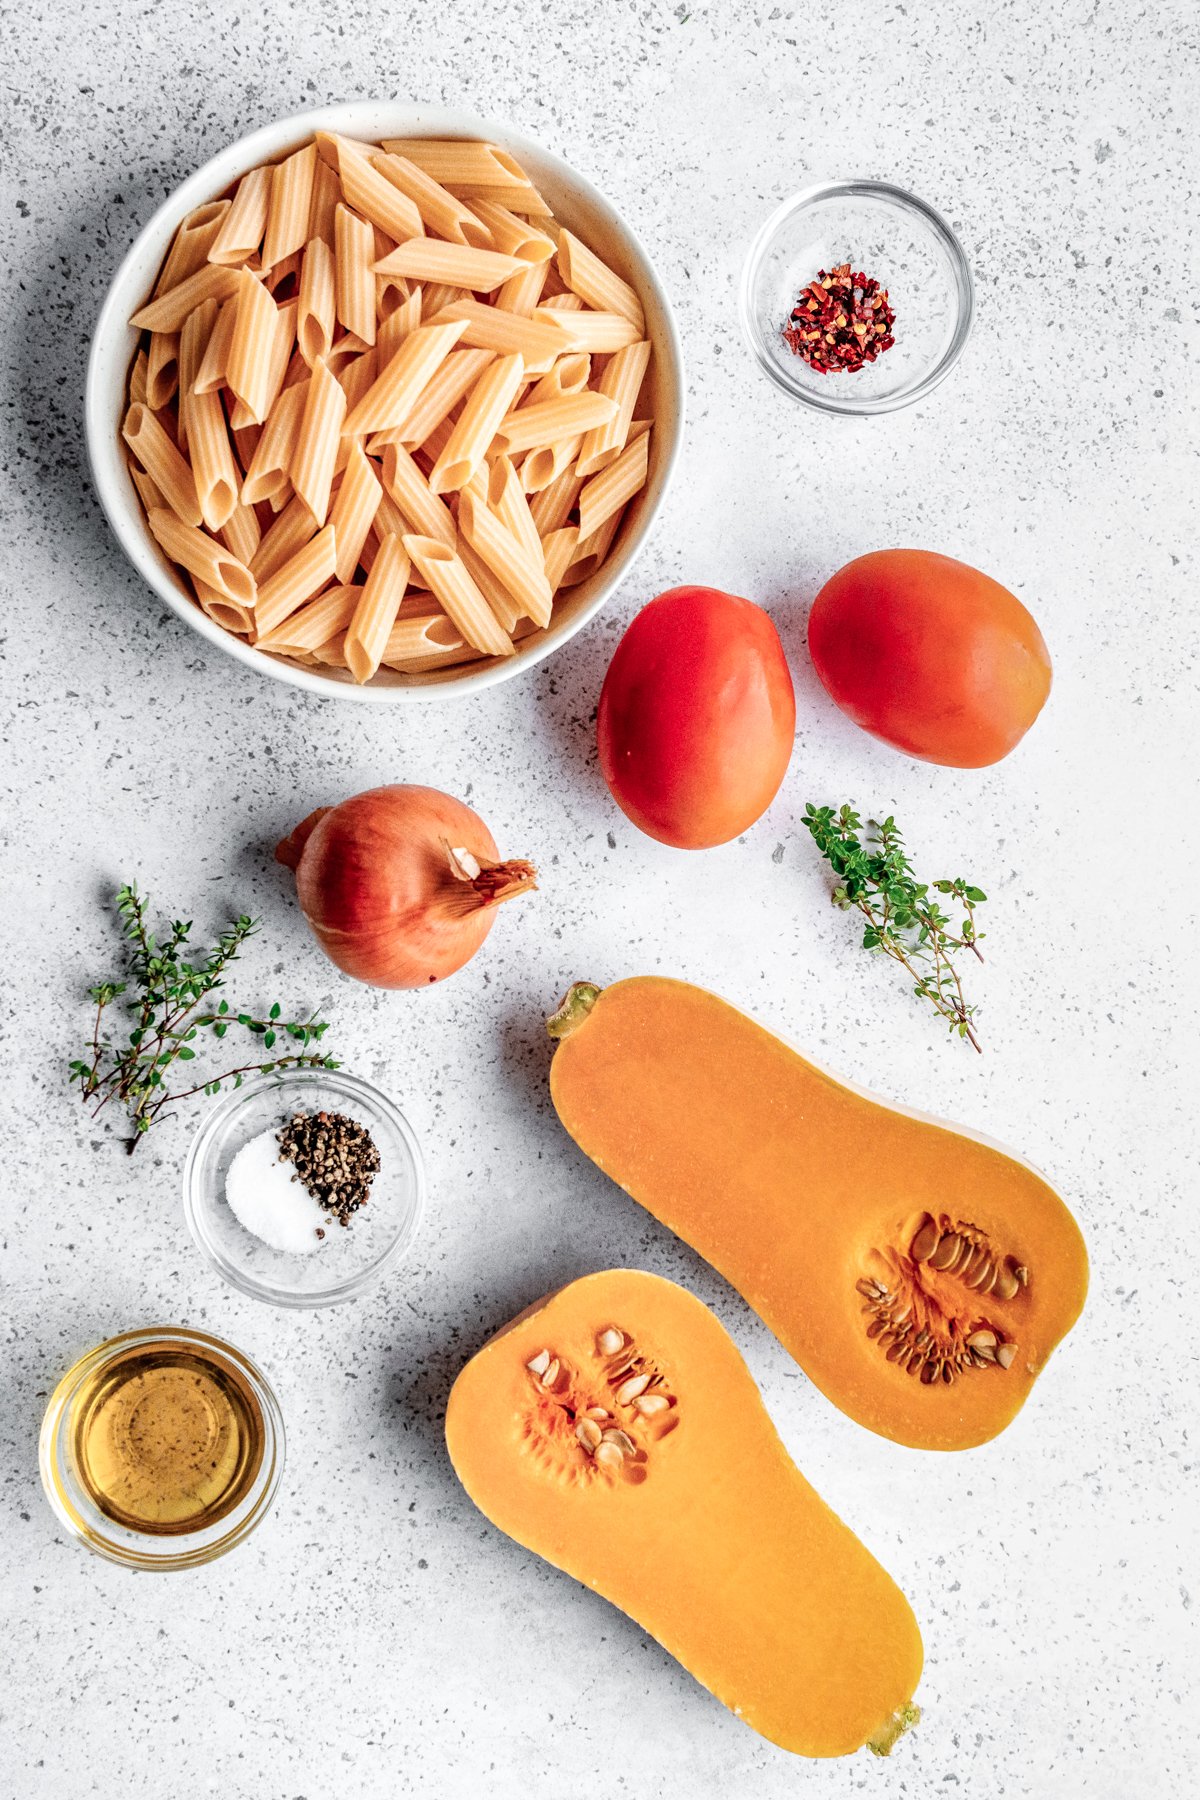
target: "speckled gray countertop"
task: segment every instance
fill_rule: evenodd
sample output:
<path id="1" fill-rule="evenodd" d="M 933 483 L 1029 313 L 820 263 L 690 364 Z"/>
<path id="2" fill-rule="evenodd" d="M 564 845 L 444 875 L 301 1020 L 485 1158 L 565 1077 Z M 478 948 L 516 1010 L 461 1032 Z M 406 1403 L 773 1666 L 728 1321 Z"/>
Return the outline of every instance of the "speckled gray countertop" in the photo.
<path id="1" fill-rule="evenodd" d="M 0 21 L 6 108 L 3 154 L 4 876 L 12 935 L 3 973 L 2 1638 L 0 1793 L 21 1800 L 218 1795 L 233 1800 L 410 1795 L 533 1800 L 873 1794 L 1171 1799 L 1196 1790 L 1197 1366 L 1189 1255 L 1196 1214 L 1197 802 L 1195 9 L 1186 0 L 917 5 L 383 4 L 34 4 Z M 390 713 L 310 700 L 232 664 L 171 618 L 122 561 L 90 493 L 80 441 L 82 370 L 94 310 L 133 232 L 177 181 L 235 135 L 319 100 L 397 93 L 510 117 L 591 175 L 645 235 L 679 312 L 691 383 L 687 450 L 651 549 L 604 615 L 550 663 L 469 703 Z M 572 977 L 670 970 L 719 988 L 857 1081 L 1011 1142 L 1051 1175 L 1081 1219 L 1094 1264 L 1090 1305 L 1013 1427 L 983 1450 L 939 1458 L 872 1438 L 825 1402 L 731 1290 L 575 1153 L 548 1106 L 541 1013 Z M 736 1336 L 796 1460 L 910 1594 L 926 1639 L 925 1722 L 888 1763 L 800 1764 L 751 1735 L 623 1616 L 495 1533 L 463 1496 L 445 1459 L 440 1418 L 453 1373 L 490 1330 L 556 1282 L 614 1262 L 666 1272 L 701 1293 Z M 104 896 L 128 875 L 207 928 L 243 907 L 264 917 L 242 985 L 301 1003 L 329 994 L 346 1059 L 399 1097 L 427 1148 L 432 1203 L 415 1260 L 357 1306 L 293 1316 L 239 1298 L 200 1262 L 180 1215 L 181 1118 L 133 1161 L 83 1119 L 62 1078 L 85 1021 L 82 994 L 114 950 Z M 278 1509 L 250 1544 L 198 1574 L 139 1578 L 90 1557 L 59 1532 L 38 1488 L 35 1443 L 45 1396 L 81 1347 L 155 1318 L 206 1326 L 240 1343 L 274 1375 L 291 1438 Z M 840 425 L 799 412 L 756 372 L 735 323 L 735 289 L 747 243 L 765 213 L 805 179 L 854 172 L 897 178 L 947 212 L 978 275 L 978 325 L 957 373 L 925 404 L 887 419 Z M 641 839 L 607 799 L 589 724 L 615 638 L 644 598 L 686 577 L 764 601 L 783 630 L 799 689 L 797 754 L 778 804 L 739 844 L 691 860 Z M 873 745 L 824 701 L 802 649 L 805 608 L 823 577 L 863 549 L 916 542 L 984 566 L 1032 605 L 1054 652 L 1057 688 L 1045 719 L 1010 761 L 978 775 L 926 768 Z M 426 781 L 471 798 L 507 850 L 538 861 L 543 891 L 502 917 L 483 956 L 449 985 L 414 997 L 377 995 L 337 979 L 307 935 L 268 846 L 308 808 L 384 779 Z M 799 816 L 807 799 L 895 809 L 925 867 L 966 872 L 991 895 L 983 1060 L 943 1038 L 832 908 Z"/>

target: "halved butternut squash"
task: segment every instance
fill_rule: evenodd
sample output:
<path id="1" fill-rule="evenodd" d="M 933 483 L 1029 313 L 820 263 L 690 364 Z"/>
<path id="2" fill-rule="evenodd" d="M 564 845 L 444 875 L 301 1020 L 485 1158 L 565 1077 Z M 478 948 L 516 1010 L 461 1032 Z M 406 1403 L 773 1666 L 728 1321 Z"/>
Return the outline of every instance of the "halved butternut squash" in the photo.
<path id="1" fill-rule="evenodd" d="M 465 1365 L 450 1394 L 445 1429 L 451 1460 L 470 1497 L 495 1525 L 632 1616 L 742 1720 L 778 1745 L 810 1757 L 837 1756 L 866 1745 L 884 1755 L 919 1712 L 912 1702 L 924 1655 L 911 1607 L 885 1571 L 809 1486 L 780 1443 L 749 1372 L 724 1327 L 699 1300 L 660 1276 L 618 1269 L 576 1280 L 515 1319 Z"/>
<path id="2" fill-rule="evenodd" d="M 975 1136 L 867 1095 L 835 1080 L 729 1004 L 687 983 L 647 976 L 603 989 L 577 983 L 549 1025 L 560 1042 L 551 1067 L 551 1091 L 560 1119 L 581 1148 L 624 1189 L 706 1258 L 738 1289 L 828 1398 L 859 1423 L 908 1446 L 949 1450 L 976 1446 L 997 1434 L 1018 1412 L 1048 1356 L 1079 1315 L 1087 1289 L 1087 1256 L 1079 1229 L 1060 1197 L 1026 1162 Z"/>

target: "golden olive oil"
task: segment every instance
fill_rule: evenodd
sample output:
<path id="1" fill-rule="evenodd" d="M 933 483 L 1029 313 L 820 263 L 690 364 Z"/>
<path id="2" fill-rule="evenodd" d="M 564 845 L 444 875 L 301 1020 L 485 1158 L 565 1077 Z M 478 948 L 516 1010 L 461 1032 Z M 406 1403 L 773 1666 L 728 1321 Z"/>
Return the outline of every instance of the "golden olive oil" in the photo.
<path id="1" fill-rule="evenodd" d="M 71 1451 L 78 1478 L 89 1498 L 108 1517 L 128 1529 L 158 1536 L 200 1532 L 230 1514 L 249 1493 L 263 1460 L 264 1423 L 259 1401 L 239 1371 L 195 1345 L 167 1340 L 131 1348 L 99 1369 L 80 1389 L 72 1408 Z"/>

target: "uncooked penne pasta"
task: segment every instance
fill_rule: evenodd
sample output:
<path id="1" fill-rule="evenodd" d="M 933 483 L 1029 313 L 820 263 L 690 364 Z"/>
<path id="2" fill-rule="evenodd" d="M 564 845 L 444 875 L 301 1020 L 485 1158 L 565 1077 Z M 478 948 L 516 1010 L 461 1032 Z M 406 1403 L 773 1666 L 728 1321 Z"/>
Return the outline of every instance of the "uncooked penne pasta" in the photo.
<path id="1" fill-rule="evenodd" d="M 649 433 L 643 433 L 631 442 L 616 460 L 586 482 L 579 496 L 579 518 L 581 541 L 585 540 L 598 530 L 606 520 L 644 486 L 648 470 Z"/>
<path id="2" fill-rule="evenodd" d="M 362 591 L 361 586 L 340 585 L 328 590 L 293 614 L 271 633 L 258 639 L 258 647 L 289 652 L 315 650 L 347 627 L 354 614 Z"/>
<path id="3" fill-rule="evenodd" d="M 376 346 L 379 368 L 382 369 L 395 353 L 405 337 L 420 327 L 421 307 L 421 291 L 418 287 L 411 295 L 404 299 L 396 309 L 385 316 L 381 315 Z"/>
<path id="4" fill-rule="evenodd" d="M 501 310 L 508 311 L 523 317 L 530 318 L 541 299 L 550 265 L 546 263 L 528 263 L 521 271 L 505 282 L 495 295 L 494 305 Z"/>
<path id="5" fill-rule="evenodd" d="M 500 580 L 461 534 L 457 543 L 457 552 L 472 579 L 487 601 L 498 623 L 509 635 L 514 635 L 522 616 L 520 605 Z"/>
<path id="6" fill-rule="evenodd" d="M 303 251 L 302 247 L 268 268 L 261 269 L 261 278 L 265 288 L 279 304 L 298 297 Z M 257 272 L 252 263 L 245 266 Z"/>
<path id="7" fill-rule="evenodd" d="M 290 301 L 276 307 L 276 323 L 265 390 L 267 414 L 272 409 L 288 377 L 296 336 L 298 301 Z M 230 416 L 231 430 L 237 431 L 256 423 L 243 401 L 235 399 Z M 303 380 L 307 367 L 302 357 L 298 357 L 297 380 Z"/>
<path id="8" fill-rule="evenodd" d="M 549 533 L 542 542 L 544 565 L 547 579 L 553 593 L 561 585 L 563 578 L 575 557 L 579 538 L 578 527 L 566 526 Z"/>
<path id="9" fill-rule="evenodd" d="M 412 449 L 424 443 L 434 429 L 472 388 L 493 358 L 492 351 L 478 349 L 454 349 L 445 358 L 422 390 L 409 414 L 401 423 L 395 440 Z"/>
<path id="10" fill-rule="evenodd" d="M 416 208 L 426 231 L 448 242 L 486 248 L 494 247 L 490 232 L 473 211 L 409 159 L 385 152 L 376 152 L 369 157 L 375 169 L 404 194 Z"/>
<path id="11" fill-rule="evenodd" d="M 332 526 L 327 525 L 259 588 L 254 608 L 257 636 L 268 635 L 306 601 L 314 597 L 334 577 L 335 567 L 334 535 Z"/>
<path id="12" fill-rule="evenodd" d="M 549 294 L 542 303 L 544 307 L 552 311 L 561 311 L 566 312 L 583 310 L 583 303 L 579 296 L 567 290 Z"/>
<path id="13" fill-rule="evenodd" d="M 336 169 L 319 156 L 314 169 L 312 195 L 307 235 L 309 242 L 320 238 L 332 253 L 335 247 L 335 227 L 334 216 L 336 207 L 343 198 L 341 185 Z"/>
<path id="14" fill-rule="evenodd" d="M 376 335 L 375 280 L 371 266 L 375 260 L 375 240 L 372 225 L 340 202 L 335 209 L 335 313 L 346 330 L 355 334 L 368 346 L 374 344 Z"/>
<path id="15" fill-rule="evenodd" d="M 261 540 L 261 533 L 256 513 L 253 508 L 238 504 L 220 531 L 221 539 L 237 558 L 249 567 Z"/>
<path id="16" fill-rule="evenodd" d="M 181 330 L 188 315 L 207 299 L 226 300 L 238 289 L 239 271 L 205 262 L 181 282 L 150 302 L 133 315 L 130 324 L 136 329 L 154 332 L 173 332 Z"/>
<path id="17" fill-rule="evenodd" d="M 520 188 L 528 185 L 528 178 L 516 158 L 496 145 L 476 140 L 409 138 L 383 140 L 383 151 L 406 159 L 424 171 L 435 181 L 446 186 L 468 183 L 491 186 Z"/>
<path id="18" fill-rule="evenodd" d="M 605 423 L 615 416 L 618 404 L 606 395 L 588 389 L 558 398 L 524 406 L 508 414 L 497 427 L 497 439 L 506 454 L 515 455 L 532 448 L 545 446 L 563 438 L 573 437 Z"/>
<path id="19" fill-rule="evenodd" d="M 195 527 L 201 523 L 201 515 L 195 483 L 191 469 L 157 416 L 143 403 L 129 407 L 122 428 L 122 435 L 127 446 L 162 493 L 169 509 L 188 525 Z"/>
<path id="20" fill-rule="evenodd" d="M 375 266 L 376 275 L 401 276 L 414 281 L 453 284 L 473 292 L 492 292 L 522 269 L 520 259 L 493 251 L 421 237 L 400 244 Z"/>
<path id="21" fill-rule="evenodd" d="M 326 643 L 312 653 L 312 659 L 315 663 L 332 668 L 343 669 L 347 667 L 344 649 L 345 632 L 338 632 Z"/>
<path id="22" fill-rule="evenodd" d="M 178 447 L 186 454 L 188 446 L 188 414 L 193 397 L 195 381 L 219 310 L 216 302 L 210 300 L 190 314 L 181 331 L 178 361 L 179 390 Z"/>
<path id="23" fill-rule="evenodd" d="M 468 297 L 443 308 L 429 323 L 437 325 L 459 321 L 463 326 L 462 341 L 466 346 L 490 349 L 501 354 L 521 354 L 528 374 L 537 375 L 545 373 L 564 350 L 575 347 L 566 342 L 558 325 L 521 317 Z"/>
<path id="24" fill-rule="evenodd" d="M 533 184 L 527 181 L 520 186 L 501 186 L 485 183 L 447 183 L 453 193 L 475 209 L 481 202 L 499 204 L 516 213 L 532 217 L 551 219 L 553 210 Z"/>
<path id="25" fill-rule="evenodd" d="M 253 632 L 254 622 L 252 608 L 228 598 L 199 578 L 193 577 L 193 583 L 200 606 L 206 615 L 225 630 L 240 636 L 248 636 Z"/>
<path id="26" fill-rule="evenodd" d="M 332 345 L 336 317 L 334 259 L 331 249 L 319 236 L 308 241 L 304 254 L 297 314 L 297 343 L 305 360 L 311 368 L 319 358 L 327 357 Z"/>
<path id="27" fill-rule="evenodd" d="M 591 308 L 601 313 L 616 313 L 625 317 L 634 327 L 636 337 L 641 338 L 645 330 L 643 308 L 635 290 L 572 233 L 565 229 L 559 232 L 557 266 L 563 282 Z"/>
<path id="28" fill-rule="evenodd" d="M 555 241 L 547 232 L 503 206 L 487 201 L 479 201 L 474 208 L 474 214 L 488 229 L 494 249 L 532 265 L 547 263 L 555 254 Z"/>
<path id="29" fill-rule="evenodd" d="M 573 310 L 544 304 L 535 309 L 533 321 L 549 321 L 563 334 L 561 348 L 587 351 L 594 354 L 610 354 L 642 338 L 642 330 L 622 313 L 609 311 Z"/>
<path id="30" fill-rule="evenodd" d="M 275 166 L 273 171 L 266 224 L 261 253 L 262 269 L 268 270 L 301 249 L 307 240 L 316 158 L 316 144 L 308 143 Z"/>
<path id="31" fill-rule="evenodd" d="M 429 323 L 445 308 L 462 299 L 472 298 L 465 291 L 457 286 L 439 283 L 429 283 L 423 285 L 422 302 L 422 318 L 424 323 Z"/>
<path id="32" fill-rule="evenodd" d="M 501 456 L 492 465 L 486 493 L 487 504 L 513 536 L 535 569 L 543 560 L 544 554 L 538 531 L 533 519 L 521 480 L 508 458 Z"/>
<path id="33" fill-rule="evenodd" d="M 345 390 L 328 369 L 322 358 L 314 366 L 289 472 L 295 494 L 307 504 L 318 526 L 324 525 L 328 512 L 330 491 L 347 405 Z"/>
<path id="34" fill-rule="evenodd" d="M 522 403 L 523 407 L 580 393 L 587 389 L 591 373 L 591 358 L 586 352 L 569 352 L 560 357 L 549 371 L 536 382 Z"/>
<path id="35" fill-rule="evenodd" d="M 316 536 L 317 526 L 310 510 L 300 497 L 294 495 L 262 537 L 248 565 L 257 582 L 264 584 Z"/>
<path id="36" fill-rule="evenodd" d="M 598 391 L 615 401 L 617 409 L 612 418 L 587 432 L 579 454 L 579 472 L 585 476 L 594 474 L 616 459 L 625 445 L 634 409 L 649 362 L 651 347 L 648 341 L 643 340 L 619 350 L 609 359 L 600 378 Z"/>
<path id="37" fill-rule="evenodd" d="M 525 370 L 519 353 L 495 359 L 479 377 L 430 473 L 429 484 L 433 493 L 439 494 L 463 488 L 479 468 L 501 422 L 506 417 Z"/>
<path id="38" fill-rule="evenodd" d="M 154 290 L 156 297 L 170 292 L 198 270 L 208 260 L 210 248 L 218 236 L 232 204 L 227 200 L 219 200 L 194 209 L 180 224 Z"/>
<path id="39" fill-rule="evenodd" d="M 409 526 L 422 536 L 434 538 L 453 550 L 457 536 L 454 519 L 445 503 L 432 492 L 425 477 L 409 453 L 401 445 L 393 444 L 386 447 L 383 460 L 383 482 L 386 494 L 390 495 Z"/>
<path id="40" fill-rule="evenodd" d="M 521 479 L 524 490 L 529 495 L 535 495 L 551 485 L 561 473 L 576 463 L 584 440 L 582 434 L 575 437 L 560 439 L 547 446 L 530 450 L 521 464 Z"/>
<path id="41" fill-rule="evenodd" d="M 251 424 L 241 428 L 235 428 L 231 422 L 230 432 L 235 454 L 243 473 L 243 480 L 252 462 L 262 435 L 263 427 Z"/>
<path id="42" fill-rule="evenodd" d="M 413 201 L 363 154 L 367 147 L 354 145 L 349 140 L 338 139 L 338 167 L 342 188 L 347 204 L 394 240 L 399 241 L 423 235 L 424 227 L 420 213 Z"/>
<path id="43" fill-rule="evenodd" d="M 584 483 L 573 464 L 559 474 L 549 486 L 534 496 L 530 503 L 530 510 L 542 538 L 566 524 Z"/>
<path id="44" fill-rule="evenodd" d="M 378 668 L 398 614 L 408 582 L 410 559 L 400 536 L 388 532 L 381 541 L 352 619 L 346 631 L 344 646 L 347 664 L 356 682 L 361 685 L 370 679 Z"/>
<path id="45" fill-rule="evenodd" d="M 146 378 L 146 403 L 153 412 L 161 411 L 169 404 L 179 386 L 179 333 L 151 333 Z"/>
<path id="46" fill-rule="evenodd" d="M 219 392 L 191 395 L 188 410 L 188 435 L 191 466 L 203 524 L 212 532 L 220 531 L 229 521 L 239 504 L 240 477 L 230 446 L 226 419 Z"/>
<path id="47" fill-rule="evenodd" d="M 465 331 L 465 323 L 457 320 L 423 326 L 409 335 L 346 420 L 344 429 L 351 434 L 370 432 L 401 423 L 408 416 L 423 388 Z"/>
<path id="48" fill-rule="evenodd" d="M 151 532 L 169 558 L 224 597 L 245 606 L 254 606 L 256 597 L 256 584 L 249 570 L 222 545 L 202 531 L 186 523 L 168 508 L 152 508 L 147 516 Z"/>
<path id="49" fill-rule="evenodd" d="M 469 644 L 489 655 L 510 655 L 514 647 L 510 636 L 502 628 L 454 548 L 435 538 L 412 534 L 403 539 L 404 548 L 428 587 Z"/>
<path id="50" fill-rule="evenodd" d="M 243 482 L 241 497 L 243 505 L 276 498 L 290 482 L 289 470 L 295 451 L 297 437 L 307 398 L 307 381 L 292 387 L 285 387 L 270 412 Z"/>
<path id="51" fill-rule="evenodd" d="M 348 413 L 352 413 L 376 382 L 378 369 L 378 356 L 375 347 L 361 353 L 337 372 L 337 378 L 342 386 L 347 398 Z M 342 434 L 346 436 L 362 434 L 351 434 L 344 424 Z"/>
<path id="52" fill-rule="evenodd" d="M 527 615 L 543 626 L 549 622 L 552 605 L 552 592 L 545 575 L 543 557 L 532 558 L 486 503 L 468 489 L 459 496 L 458 526 L 465 540 L 494 573 L 516 603 L 522 615 Z"/>
<path id="53" fill-rule="evenodd" d="M 248 269 L 239 270 L 241 280 L 227 361 L 226 378 L 229 387 L 245 408 L 252 422 L 264 423 L 270 407 L 270 384 L 274 365 L 278 326 L 277 306 L 261 281 Z"/>
<path id="54" fill-rule="evenodd" d="M 623 517 L 623 508 L 618 508 L 586 539 L 581 532 L 575 554 L 559 585 L 564 588 L 575 586 L 588 579 L 598 571 L 607 557 L 614 537 Z"/>
<path id="55" fill-rule="evenodd" d="M 414 665 L 427 666 L 467 647 L 464 637 L 448 616 L 440 612 L 425 612 L 399 617 L 391 630 L 381 659 L 386 666 L 398 668 Z"/>
<path id="56" fill-rule="evenodd" d="M 236 322 L 237 298 L 229 298 L 221 305 L 209 331 L 202 358 L 189 385 L 195 393 L 201 394 L 216 391 L 226 383 L 229 351 Z M 205 307 L 216 303 L 206 302 Z"/>
<path id="57" fill-rule="evenodd" d="M 269 166 L 260 166 L 248 172 L 240 182 L 231 205 L 208 252 L 208 262 L 237 266 L 246 262 L 262 245 L 267 219 L 273 172 Z"/>
<path id="58" fill-rule="evenodd" d="M 148 514 L 152 509 L 165 507 L 165 501 L 160 489 L 149 475 L 131 460 L 127 464 L 130 477 L 137 491 L 143 507 Z"/>
<path id="59" fill-rule="evenodd" d="M 148 366 L 148 352 L 143 348 L 138 351 L 131 369 L 129 381 L 129 399 L 131 403 L 145 403 L 147 392 Z"/>
<path id="60" fill-rule="evenodd" d="M 341 485 L 332 509 L 331 520 L 335 532 L 336 555 L 335 573 L 340 582 L 349 582 L 358 565 L 362 549 L 383 497 L 383 491 L 374 468 L 358 442 L 352 440 Z"/>

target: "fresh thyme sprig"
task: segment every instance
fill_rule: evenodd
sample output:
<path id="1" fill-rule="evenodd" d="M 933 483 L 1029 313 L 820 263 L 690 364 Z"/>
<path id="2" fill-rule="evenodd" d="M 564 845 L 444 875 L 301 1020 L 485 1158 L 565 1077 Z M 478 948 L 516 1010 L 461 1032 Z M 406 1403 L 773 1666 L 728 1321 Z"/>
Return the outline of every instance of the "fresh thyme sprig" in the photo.
<path id="1" fill-rule="evenodd" d="M 225 999 L 205 1005 L 224 985 L 224 973 L 256 930 L 258 922 L 242 914 L 197 961 L 186 960 L 192 922 L 172 921 L 169 934 L 160 945 L 150 930 L 147 901 L 132 883 L 119 889 L 115 901 L 127 945 L 127 980 L 105 980 L 87 990 L 96 1007 L 87 1056 L 69 1064 L 69 1081 L 79 1082 L 84 1103 L 94 1100 L 93 1118 L 114 1100 L 124 1107 L 134 1130 L 127 1146 L 130 1154 L 166 1109 L 198 1092 L 214 1096 L 228 1080 L 238 1088 L 246 1074 L 275 1072 L 290 1068 L 338 1068 L 336 1060 L 307 1046 L 319 1042 L 329 1027 L 327 1020 L 284 1021 L 279 1003 L 273 1004 L 264 1018 L 232 1010 Z M 270 1060 L 251 1060 L 183 1089 L 168 1091 L 168 1076 L 174 1064 L 195 1060 L 194 1042 L 202 1031 L 222 1040 L 231 1026 L 238 1026 L 269 1051 L 283 1035 L 301 1047 Z M 126 994 L 125 1005 L 134 1023 L 124 1043 L 106 1033 L 107 1009 Z"/>
<path id="2" fill-rule="evenodd" d="M 848 804 L 838 810 L 809 804 L 803 822 L 839 880 L 832 894 L 833 903 L 845 909 L 857 909 L 866 921 L 862 947 L 894 958 L 913 978 L 917 997 L 930 1002 L 947 1023 L 950 1031 L 969 1042 L 978 1053 L 982 1049 L 973 1023 L 978 1007 L 967 1003 L 954 955 L 968 951 L 982 962 L 974 908 L 987 899 L 983 891 L 959 878 L 920 883 L 915 878 L 894 819 L 868 820 L 865 832 L 859 817 Z M 964 915 L 956 933 L 950 919 L 931 895 L 931 889 L 961 905 Z"/>

